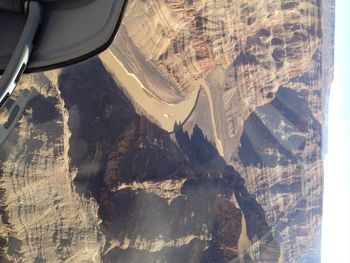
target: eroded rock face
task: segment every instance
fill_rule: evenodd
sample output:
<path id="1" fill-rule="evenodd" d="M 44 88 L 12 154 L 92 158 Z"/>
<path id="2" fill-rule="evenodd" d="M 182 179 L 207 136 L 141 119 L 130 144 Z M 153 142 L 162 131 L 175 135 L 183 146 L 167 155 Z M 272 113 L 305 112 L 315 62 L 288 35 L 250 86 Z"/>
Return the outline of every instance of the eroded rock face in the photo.
<path id="1" fill-rule="evenodd" d="M 58 83 L 70 117 L 69 126 L 72 133 L 70 140 L 72 163 L 78 169 L 75 182 L 83 195 L 92 195 L 99 205 L 99 216 L 102 220 L 101 228 L 107 240 L 102 259 L 107 262 L 157 262 L 227 262 L 238 257 L 243 252 L 238 243 L 244 231 L 253 244 L 255 238 L 260 245 L 261 253 L 255 256 L 265 263 L 264 257 L 279 258 L 279 245 L 273 240 L 262 209 L 250 195 L 244 186 L 244 181 L 236 171 L 225 163 L 216 150 L 201 134 L 198 126 L 198 135 L 189 136 L 180 128 L 175 136 L 184 138 L 178 147 L 171 139 L 169 134 L 143 117 L 136 114 L 98 59 L 94 59 L 84 64 L 63 70 Z M 206 156 L 200 157 L 196 151 L 209 152 Z M 212 165 L 203 162 L 202 158 L 212 159 Z M 244 216 L 246 225 L 242 227 L 242 216 Z M 239 204 L 232 201 L 233 195 Z"/>
<path id="2" fill-rule="evenodd" d="M 187 97 L 200 85 L 208 85 L 213 97 L 215 110 L 221 123 L 216 129 L 220 138 L 224 143 L 225 160 L 229 161 L 237 147 L 241 136 L 243 123 L 255 108 L 272 100 L 279 87 L 286 85 L 290 80 L 307 74 L 312 69 L 315 57 L 321 51 L 321 1 L 304 1 L 300 2 L 275 0 L 265 1 L 208 1 L 159 1 L 155 4 L 142 1 L 130 1 L 125 16 L 121 30 L 115 41 L 115 53 L 129 68 L 147 85 L 152 77 L 141 69 L 148 65 L 154 67 L 167 79 L 172 81 L 171 89 L 166 85 L 149 85 L 149 89 L 169 102 L 172 93 L 173 101 L 180 97 Z M 295 83 L 294 88 L 299 89 L 303 88 L 303 83 Z M 168 91 L 169 95 L 164 95 L 164 90 Z M 140 56 L 132 56 L 136 52 Z"/>
<path id="3" fill-rule="evenodd" d="M 235 168 L 246 181 L 245 185 L 265 210 L 268 222 L 275 230 L 274 234 L 281 242 L 283 254 L 281 258 L 286 262 L 319 262 L 319 249 L 322 195 L 322 146 L 321 141 L 329 89 L 333 74 L 334 1 L 286 1 L 280 0 L 258 1 L 215 1 L 158 1 L 154 3 L 130 0 L 123 23 L 112 50 L 118 58 L 148 89 L 165 102 L 175 102 L 189 97 L 196 88 L 201 87 L 198 104 L 182 128 L 194 137 L 194 145 L 188 149 L 185 138 L 179 136 L 175 139 L 184 143 L 182 150 L 192 158 L 196 147 L 196 126 L 200 126 L 204 137 L 208 138 L 219 149 L 217 142 L 221 141 L 223 159 Z M 211 148 L 197 152 L 203 163 L 211 162 Z M 164 85 L 151 79 L 155 74 L 172 81 Z M 148 65 L 153 68 L 153 73 L 141 70 Z M 214 110 L 214 121 L 208 117 L 211 113 L 210 108 Z"/>
<path id="4" fill-rule="evenodd" d="M 93 201 L 79 197 L 72 182 L 75 176 L 74 171 L 69 171 L 68 141 L 70 134 L 67 124 L 67 116 L 57 86 L 54 85 L 56 72 L 49 72 L 51 81 L 43 74 L 31 75 L 22 79 L 18 92 L 33 85 L 40 93 L 29 104 L 20 121 L 2 146 L 0 154 L 0 194 L 0 214 L 1 218 L 0 227 L 0 248 L 0 262 L 63 262 L 69 260 L 77 262 L 87 261 L 96 262 L 100 261 L 100 252 L 104 245 L 104 238 L 98 228 L 97 205 Z"/>
<path id="5" fill-rule="evenodd" d="M 321 152 L 321 125 L 313 116 L 311 111 L 312 105 L 308 99 L 310 95 L 308 90 L 297 91 L 282 86 L 277 93 L 273 101 L 256 109 L 245 122 L 239 149 L 235 160 L 237 169 L 246 176 L 247 188 L 266 211 L 267 221 L 276 231 L 276 235 L 283 245 L 284 258 L 290 263 L 296 258 L 305 262 L 319 262 L 319 251 L 322 198 L 322 177 L 323 173 Z"/>
<path id="6" fill-rule="evenodd" d="M 179 126 L 171 136 L 147 119 L 136 114 L 130 103 L 97 59 L 56 72 L 35 75 L 24 81 L 26 87 L 31 83 L 41 88 L 39 97 L 32 102 L 14 132 L 3 147 L 1 153 L 0 214 L 1 218 L 0 241 L 2 261 L 58 261 L 153 262 L 227 262 L 240 257 L 241 261 L 279 262 L 318 262 L 322 187 L 321 136 L 324 97 L 332 74 L 332 59 L 333 1 L 236 0 L 228 1 L 135 1 L 130 1 L 124 21 L 112 50 L 128 69 L 159 99 L 167 103 L 175 103 L 188 97 L 196 88 L 201 87 L 198 104 L 185 124 Z M 223 156 L 219 155 L 215 146 L 216 136 L 223 142 Z M 216 121 L 209 120 L 211 103 Z"/>
<path id="7" fill-rule="evenodd" d="M 158 261 L 163 262 L 226 262 L 243 257 L 269 262 L 279 258 L 279 244 L 273 239 L 262 208 L 249 194 L 240 175 L 229 166 L 205 137 L 198 125 L 191 136 L 179 126 L 172 140 L 169 134 L 145 118 L 136 114 L 130 103 L 99 60 L 95 58 L 83 64 L 56 71 L 33 75 L 23 80 L 22 86 L 34 85 L 40 93 L 28 106 L 18 125 L 2 147 L 1 158 L 1 250 L 2 261 L 59 261 L 148 262 Z"/>

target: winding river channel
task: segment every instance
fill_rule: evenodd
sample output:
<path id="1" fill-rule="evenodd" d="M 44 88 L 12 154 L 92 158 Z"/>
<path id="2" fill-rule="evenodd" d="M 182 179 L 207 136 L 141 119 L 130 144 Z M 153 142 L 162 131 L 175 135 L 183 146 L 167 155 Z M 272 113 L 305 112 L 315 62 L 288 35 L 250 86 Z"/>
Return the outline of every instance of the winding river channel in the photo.
<path id="1" fill-rule="evenodd" d="M 183 123 L 189 118 L 195 107 L 201 89 L 205 92 L 208 98 L 210 108 L 212 124 L 214 128 L 215 144 L 218 151 L 221 156 L 223 155 L 223 149 L 222 144 L 218 136 L 213 102 L 210 90 L 205 81 L 201 81 L 187 99 L 175 104 L 171 104 L 161 100 L 152 94 L 152 92 L 145 87 L 135 74 L 129 72 L 123 64 L 113 53 L 109 48 L 99 56 L 106 68 L 112 73 L 115 80 L 129 97 L 136 104 L 145 112 L 157 121 L 157 122 L 162 128 L 170 133 L 173 132 L 176 124 Z"/>

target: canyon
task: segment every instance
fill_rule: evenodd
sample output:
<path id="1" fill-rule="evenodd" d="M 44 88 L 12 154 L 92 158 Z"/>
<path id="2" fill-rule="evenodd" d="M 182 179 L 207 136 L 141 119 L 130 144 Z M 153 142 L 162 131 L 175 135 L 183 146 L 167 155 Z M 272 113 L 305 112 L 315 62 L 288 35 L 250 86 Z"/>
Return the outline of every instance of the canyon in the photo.
<path id="1" fill-rule="evenodd" d="M 119 32 L 109 49 L 83 63 L 56 70 L 28 75 L 21 79 L 15 97 L 32 87 L 36 91 L 14 129 L 0 148 L 0 262 L 266 262 L 320 262 L 320 230 L 322 215 L 323 163 L 325 119 L 330 85 L 333 77 L 334 0 L 317 1 L 256 0 L 150 1 L 129 0 Z"/>

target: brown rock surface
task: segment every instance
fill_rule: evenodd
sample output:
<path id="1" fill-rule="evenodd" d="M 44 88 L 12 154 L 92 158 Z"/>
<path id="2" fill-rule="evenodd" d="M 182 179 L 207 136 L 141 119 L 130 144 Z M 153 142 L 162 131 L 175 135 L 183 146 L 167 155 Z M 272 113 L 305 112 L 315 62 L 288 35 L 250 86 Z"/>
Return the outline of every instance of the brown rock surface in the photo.
<path id="1" fill-rule="evenodd" d="M 20 262 L 26 261 L 53 262 L 83 262 L 88 261 L 101 262 L 180 262 L 228 262 L 235 259 L 254 257 L 264 263 L 279 258 L 279 245 L 273 240 L 262 209 L 247 191 L 240 175 L 221 158 L 215 148 L 205 138 L 198 126 L 190 136 L 179 127 L 175 135 L 178 144 L 174 143 L 169 134 L 135 112 L 130 103 L 97 58 L 85 63 L 61 70 L 32 75 L 24 78 L 18 91 L 29 85 L 35 86 L 40 93 L 28 106 L 20 121 L 1 149 L 1 244 L 1 261 Z M 257 249 L 251 250 L 250 244 Z"/>
<path id="2" fill-rule="evenodd" d="M 33 85 L 41 93 L 28 106 L 19 123 L 1 147 L 0 158 L 1 162 L 0 167 L 0 214 L 1 218 L 0 227 L 0 262 L 96 262 L 100 261 L 100 252 L 104 244 L 104 239 L 99 230 L 96 203 L 91 200 L 80 197 L 76 192 L 72 182 L 75 176 L 75 172 L 69 170 L 68 141 L 70 134 L 67 124 L 67 115 L 64 109 L 64 103 L 55 84 L 55 76 L 58 72 L 49 72 L 50 80 L 43 74 L 31 75 L 22 79 L 18 92 Z"/>
<path id="3" fill-rule="evenodd" d="M 121 29 L 111 49 L 127 70 L 135 76 L 157 100 L 166 105 L 176 105 L 199 90 L 195 107 L 184 124 L 175 125 L 175 134 L 170 135 L 149 120 L 155 120 L 148 112 L 143 112 L 148 119 L 137 114 L 132 106 L 138 107 L 132 97 L 127 98 L 100 61 L 96 58 L 82 64 L 64 69 L 30 76 L 23 80 L 22 87 L 33 84 L 41 94 L 31 102 L 13 133 L 1 148 L 0 159 L 0 251 L 1 261 L 30 262 L 87 261 L 126 262 L 228 262 L 235 260 L 242 262 L 319 262 L 319 247 L 322 194 L 322 131 L 328 91 L 333 69 L 333 50 L 334 2 L 330 0 L 292 1 L 277 0 L 185 1 L 146 1 L 130 0 Z"/>
<path id="4" fill-rule="evenodd" d="M 176 145 L 167 133 L 143 117 L 137 115 L 100 62 L 95 59 L 86 63 L 63 70 L 58 81 L 62 96 L 69 113 L 69 126 L 72 133 L 70 144 L 71 164 L 78 169 L 75 182 L 83 195 L 92 195 L 99 205 L 99 215 L 102 220 L 101 227 L 107 241 L 103 254 L 103 260 L 107 262 L 155 262 L 182 262 L 226 262 L 238 257 L 240 253 L 239 241 L 242 231 L 242 214 L 246 222 L 244 230 L 252 241 L 254 236 L 261 247 L 261 252 L 256 256 L 264 262 L 264 256 L 278 258 L 279 252 L 278 244 L 271 239 L 270 230 L 265 221 L 263 212 L 254 199 L 249 195 L 239 174 L 220 157 L 215 148 L 203 137 L 200 128 L 190 137 L 179 128 L 175 135 L 180 145 Z M 232 201 L 232 195 L 235 195 L 239 205 Z M 81 153 L 82 144 L 85 150 Z M 273 252 L 266 255 L 265 251 Z"/>
<path id="5" fill-rule="evenodd" d="M 201 87 L 197 106 L 183 127 L 190 135 L 198 125 L 229 164 L 233 165 L 245 180 L 249 191 L 263 207 L 269 224 L 273 227 L 275 237 L 281 241 L 283 255 L 280 259 L 286 262 L 319 262 L 323 174 L 321 142 L 330 84 L 333 74 L 334 1 L 286 1 L 282 0 L 256 1 L 233 0 L 229 1 L 207 1 L 160 1 L 154 2 L 130 1 L 125 16 L 122 27 L 111 49 L 120 61 L 156 96 L 165 103 L 189 97 L 196 88 Z M 171 81 L 170 85 L 153 84 L 149 81 L 153 75 L 162 76 Z M 152 74 L 142 70 L 149 65 L 153 70 Z"/>
<path id="6" fill-rule="evenodd" d="M 225 141 L 224 150 L 226 160 L 230 160 L 237 147 L 242 131 L 243 123 L 255 107 L 269 102 L 279 87 L 287 84 L 293 78 L 301 76 L 311 70 L 315 56 L 321 47 L 321 6 L 319 0 L 299 2 L 275 0 L 267 1 L 208 1 L 159 1 L 155 3 L 148 3 L 141 1 L 130 1 L 123 22 L 122 28 L 116 39 L 113 49 L 120 60 L 145 83 L 153 77 L 142 70 L 150 66 L 157 69 L 158 73 L 172 82 L 171 90 L 168 85 L 148 85 L 155 94 L 163 94 L 165 90 L 179 94 L 184 97 L 189 96 L 200 84 L 209 86 L 218 120 L 216 129 L 221 141 Z M 302 89 L 301 84 L 294 84 L 295 88 Z M 139 53 L 139 57 L 134 57 L 129 54 Z M 167 102 L 168 96 L 161 96 Z"/>

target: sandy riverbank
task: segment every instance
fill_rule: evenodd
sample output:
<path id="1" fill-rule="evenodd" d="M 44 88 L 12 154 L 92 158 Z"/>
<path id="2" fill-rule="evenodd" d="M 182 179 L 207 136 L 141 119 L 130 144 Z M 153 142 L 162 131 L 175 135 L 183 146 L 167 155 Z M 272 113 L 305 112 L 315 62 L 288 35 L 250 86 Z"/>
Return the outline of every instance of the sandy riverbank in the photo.
<path id="1" fill-rule="evenodd" d="M 214 108 L 209 88 L 205 82 L 198 83 L 198 86 L 192 94 L 187 99 L 175 104 L 170 104 L 161 100 L 145 87 L 135 74 L 129 72 L 118 58 L 114 55 L 112 51 L 109 49 L 99 55 L 100 58 L 105 66 L 113 75 L 113 76 L 127 95 L 145 112 L 149 115 L 165 130 L 169 132 L 173 132 L 176 123 L 183 123 L 189 116 L 192 112 L 195 106 L 201 88 L 204 90 L 208 97 L 211 114 L 211 120 L 213 124 L 216 148 L 221 156 L 223 155 L 223 149 L 222 144 L 217 134 L 216 127 L 216 123 L 214 115 Z"/>

